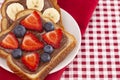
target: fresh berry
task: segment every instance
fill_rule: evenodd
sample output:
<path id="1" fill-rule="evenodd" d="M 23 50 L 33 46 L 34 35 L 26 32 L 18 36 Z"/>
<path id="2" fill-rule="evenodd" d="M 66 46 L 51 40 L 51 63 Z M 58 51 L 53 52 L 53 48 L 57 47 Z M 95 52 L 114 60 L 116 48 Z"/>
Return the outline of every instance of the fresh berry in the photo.
<path id="1" fill-rule="evenodd" d="M 47 31 L 50 31 L 54 30 L 54 25 L 50 22 L 46 22 L 43 26 L 43 29 L 44 27 L 45 31 L 49 32 Z"/>
<path id="2" fill-rule="evenodd" d="M 29 53 L 29 54 L 22 56 L 22 63 L 31 71 L 35 71 L 38 67 L 40 61 L 39 56 L 39 54 L 37 53 Z"/>
<path id="3" fill-rule="evenodd" d="M 0 46 L 7 49 L 14 49 L 18 48 L 18 41 L 14 34 L 12 33 L 8 33 L 10 34 L 6 35 L 4 39 L 0 42 Z"/>
<path id="4" fill-rule="evenodd" d="M 35 11 L 29 15 L 24 19 L 21 21 L 21 24 L 26 28 L 32 30 L 38 31 L 42 31 L 42 23 L 40 15 L 39 16 L 38 12 Z"/>
<path id="5" fill-rule="evenodd" d="M 23 49 L 21 50 L 32 51 L 38 50 L 42 48 L 43 48 L 44 44 L 33 34 L 29 32 L 27 32 L 24 37 L 22 43 L 21 48 Z"/>
<path id="6" fill-rule="evenodd" d="M 42 62 L 46 62 L 50 61 L 51 58 L 49 54 L 48 53 L 45 53 L 41 54 L 40 58 L 41 56 L 41 60 Z"/>
<path id="7" fill-rule="evenodd" d="M 12 54 L 13 58 L 17 58 L 15 59 L 21 58 L 22 54 L 23 54 L 21 49 L 17 49 L 13 50 Z"/>
<path id="8" fill-rule="evenodd" d="M 55 48 L 59 48 L 60 47 L 60 43 L 62 39 L 62 36 L 63 34 L 61 29 L 56 29 L 56 30 L 48 32 L 44 34 L 43 35 L 42 37 L 44 41 L 48 44 L 53 46 Z"/>
<path id="9" fill-rule="evenodd" d="M 17 25 L 13 31 L 16 37 L 20 38 L 24 36 L 26 32 L 26 30 L 24 26 L 20 25 L 18 25 L 18 27 Z"/>
<path id="10" fill-rule="evenodd" d="M 53 51 L 54 50 L 52 46 L 50 45 L 45 45 L 44 50 L 44 52 L 51 54 Z"/>

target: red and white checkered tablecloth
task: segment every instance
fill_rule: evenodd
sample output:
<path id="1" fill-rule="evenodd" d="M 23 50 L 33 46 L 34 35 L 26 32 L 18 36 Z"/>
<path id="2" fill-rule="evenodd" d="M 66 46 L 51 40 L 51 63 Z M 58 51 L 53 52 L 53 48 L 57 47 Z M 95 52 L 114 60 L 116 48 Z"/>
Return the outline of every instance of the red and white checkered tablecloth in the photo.
<path id="1" fill-rule="evenodd" d="M 73 62 L 70 63 L 64 72 L 61 78 L 61 80 L 120 80 L 120 0 L 99 0 L 98 6 L 97 7 L 90 21 L 87 29 L 85 35 L 83 35 L 82 39 L 81 48 L 79 51 L 79 52 Z M 0 0 L 0 4 L 2 0 Z"/>
<path id="2" fill-rule="evenodd" d="M 90 21 L 87 29 L 85 34 L 82 38 L 81 48 L 79 51 L 79 52 L 73 62 L 70 63 L 63 74 L 61 80 L 120 80 L 120 0 L 99 0 L 99 2 L 95 11 Z"/>

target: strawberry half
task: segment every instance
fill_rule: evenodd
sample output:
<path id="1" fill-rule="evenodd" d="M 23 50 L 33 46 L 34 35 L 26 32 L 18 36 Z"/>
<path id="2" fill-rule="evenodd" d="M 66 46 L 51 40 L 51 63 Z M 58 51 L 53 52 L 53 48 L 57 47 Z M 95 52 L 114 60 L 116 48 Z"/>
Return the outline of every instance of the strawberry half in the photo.
<path id="1" fill-rule="evenodd" d="M 27 32 L 24 37 L 22 42 L 21 49 L 24 50 L 29 51 L 33 51 L 43 48 L 44 44 L 40 41 L 39 40 L 35 35 L 29 32 Z"/>
<path id="2" fill-rule="evenodd" d="M 43 40 L 48 44 L 52 45 L 54 48 L 59 48 L 60 47 L 60 43 L 62 39 L 62 36 L 63 34 L 61 29 L 56 29 L 56 30 L 48 32 L 42 35 Z"/>
<path id="3" fill-rule="evenodd" d="M 24 56 L 22 56 L 22 63 L 31 71 L 35 71 L 37 68 L 39 64 L 39 59 L 40 61 L 39 54 L 37 53 L 31 53 L 29 54 L 28 54 Z"/>
<path id="4" fill-rule="evenodd" d="M 18 41 L 14 34 L 12 32 L 10 33 L 0 42 L 0 46 L 5 48 L 8 49 L 14 49 L 18 48 Z"/>
<path id="5" fill-rule="evenodd" d="M 21 21 L 21 24 L 26 28 L 32 30 L 38 31 L 42 31 L 42 23 L 40 15 L 35 11 L 29 15 L 24 19 Z"/>

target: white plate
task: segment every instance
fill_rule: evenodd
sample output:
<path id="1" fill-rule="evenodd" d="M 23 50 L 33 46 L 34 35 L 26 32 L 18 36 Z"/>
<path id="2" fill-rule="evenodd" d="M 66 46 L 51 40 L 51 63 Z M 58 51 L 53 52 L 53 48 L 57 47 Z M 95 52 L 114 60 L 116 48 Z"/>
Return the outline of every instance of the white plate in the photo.
<path id="1" fill-rule="evenodd" d="M 65 28 L 65 30 L 74 35 L 77 41 L 77 44 L 73 51 L 57 66 L 50 72 L 50 74 L 55 72 L 63 68 L 68 65 L 71 61 L 73 61 L 74 58 L 78 52 L 80 48 L 81 38 L 81 33 L 79 27 L 77 23 L 70 14 L 68 14 L 65 10 L 61 9 L 62 17 L 63 20 L 63 24 Z M 5 69 L 11 72 L 12 72 L 8 67 L 5 60 L 1 58 L 0 59 L 0 66 Z"/>

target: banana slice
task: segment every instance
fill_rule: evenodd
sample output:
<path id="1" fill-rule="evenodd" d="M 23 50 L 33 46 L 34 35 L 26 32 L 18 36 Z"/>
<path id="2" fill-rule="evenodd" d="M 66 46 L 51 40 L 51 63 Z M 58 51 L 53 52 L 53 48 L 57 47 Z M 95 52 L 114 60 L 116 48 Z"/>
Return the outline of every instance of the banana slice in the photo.
<path id="1" fill-rule="evenodd" d="M 16 14 L 21 11 L 25 9 L 24 8 L 20 3 L 13 3 L 11 4 L 7 7 L 7 8 L 6 12 L 9 18 L 13 20 L 14 22 Z"/>
<path id="2" fill-rule="evenodd" d="M 43 9 L 44 5 L 44 0 L 27 0 L 26 3 L 28 9 L 35 9 L 41 11 Z"/>
<path id="3" fill-rule="evenodd" d="M 46 9 L 43 13 L 43 16 L 46 17 L 50 18 L 50 19 L 56 23 L 60 20 L 60 15 L 58 11 L 54 8 L 50 8 Z"/>

